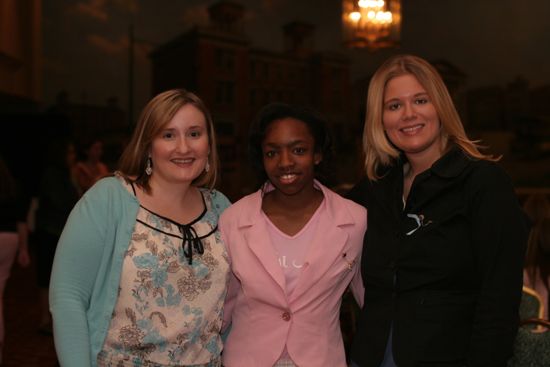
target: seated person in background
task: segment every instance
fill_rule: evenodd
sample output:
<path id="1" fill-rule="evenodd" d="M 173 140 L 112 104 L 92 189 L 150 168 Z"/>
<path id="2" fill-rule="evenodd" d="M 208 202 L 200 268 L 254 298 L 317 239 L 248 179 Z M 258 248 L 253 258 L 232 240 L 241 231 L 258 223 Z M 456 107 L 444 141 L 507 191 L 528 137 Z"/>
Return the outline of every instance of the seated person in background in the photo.
<path id="1" fill-rule="evenodd" d="M 95 182 L 109 173 L 109 169 L 107 167 L 101 160 L 103 152 L 103 144 L 100 140 L 96 139 L 87 143 L 83 146 L 85 157 L 85 159 L 77 162 L 74 169 L 75 176 L 78 186 L 81 191 L 81 194 L 88 190 Z"/>
<path id="2" fill-rule="evenodd" d="M 547 320 L 549 315 L 548 308 L 549 303 L 550 275 L 550 202 L 545 194 L 534 194 L 527 199 L 524 205 L 524 209 L 526 213 L 530 218 L 532 222 L 532 226 L 529 238 L 524 267 L 524 285 L 535 290 L 541 297 L 543 301 L 544 311 L 543 318 Z"/>

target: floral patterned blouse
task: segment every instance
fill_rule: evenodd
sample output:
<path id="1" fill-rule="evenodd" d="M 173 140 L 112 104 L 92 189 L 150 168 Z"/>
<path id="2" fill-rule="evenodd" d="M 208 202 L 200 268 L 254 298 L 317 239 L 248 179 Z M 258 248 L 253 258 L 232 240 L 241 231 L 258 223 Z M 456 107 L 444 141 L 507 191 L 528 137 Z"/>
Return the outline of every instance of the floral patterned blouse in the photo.
<path id="1" fill-rule="evenodd" d="M 228 279 L 229 265 L 227 254 L 217 229 L 218 216 L 221 210 L 213 208 L 212 192 L 200 189 L 206 209 L 200 216 L 186 226 L 161 216 L 143 207 L 139 209 L 133 235 L 124 259 L 118 297 L 104 345 L 98 359 L 98 366 L 127 367 L 191 366 L 198 367 L 212 367 L 221 365 L 222 342 L 219 334 L 222 321 L 222 311 Z"/>

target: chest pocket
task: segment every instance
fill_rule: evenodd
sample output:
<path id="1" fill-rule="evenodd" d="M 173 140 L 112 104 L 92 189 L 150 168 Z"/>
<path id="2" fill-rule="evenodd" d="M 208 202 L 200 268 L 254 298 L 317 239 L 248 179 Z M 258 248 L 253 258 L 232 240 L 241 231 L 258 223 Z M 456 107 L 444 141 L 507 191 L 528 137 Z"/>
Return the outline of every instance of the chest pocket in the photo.
<path id="1" fill-rule="evenodd" d="M 460 195 L 452 196 L 437 198 L 430 202 L 426 202 L 426 205 L 403 215 L 403 232 L 405 233 L 401 250 L 403 255 L 410 260 L 411 265 L 415 271 L 428 271 L 433 279 L 468 278 L 470 273 L 464 269 L 473 269 L 474 260 L 470 235 L 470 224 L 468 216 L 468 207 L 467 202 L 462 200 Z"/>
<path id="2" fill-rule="evenodd" d="M 413 204 L 410 208 L 406 208 L 403 214 L 403 231 L 406 236 L 420 236 L 423 234 L 444 229 L 446 231 L 455 224 L 467 222 L 467 202 L 457 192 L 452 194 L 443 196 L 436 196 L 431 199 L 420 206 Z"/>

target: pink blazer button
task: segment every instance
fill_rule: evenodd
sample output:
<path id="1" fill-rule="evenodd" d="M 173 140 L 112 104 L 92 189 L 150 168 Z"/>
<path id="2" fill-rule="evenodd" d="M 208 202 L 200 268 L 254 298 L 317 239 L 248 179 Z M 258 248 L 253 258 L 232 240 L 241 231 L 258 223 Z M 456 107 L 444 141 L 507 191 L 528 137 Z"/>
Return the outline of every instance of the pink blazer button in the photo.
<path id="1" fill-rule="evenodd" d="M 289 312 L 287 311 L 285 311 L 282 315 L 282 319 L 285 321 L 289 321 L 291 317 Z"/>

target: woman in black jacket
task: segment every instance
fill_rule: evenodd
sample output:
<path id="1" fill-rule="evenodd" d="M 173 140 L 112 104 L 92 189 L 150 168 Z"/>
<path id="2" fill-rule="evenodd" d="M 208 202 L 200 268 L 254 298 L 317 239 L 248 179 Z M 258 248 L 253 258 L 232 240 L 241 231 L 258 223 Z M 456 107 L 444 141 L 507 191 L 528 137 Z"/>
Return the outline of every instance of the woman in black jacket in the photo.
<path id="1" fill-rule="evenodd" d="M 527 225 L 517 201 L 509 178 L 495 162 L 497 158 L 480 153 L 478 144 L 468 138 L 447 90 L 437 71 L 423 59 L 413 56 L 402 55 L 389 58 L 374 75 L 369 86 L 363 142 L 367 177 L 356 185 L 349 196 L 367 208 L 369 213 L 362 260 L 362 274 L 365 287 L 364 305 L 359 320 L 351 357 L 355 364 L 362 367 L 411 366 L 504 366 L 511 353 L 517 327 L 518 311 L 522 285 L 522 263 L 527 235 Z"/>

